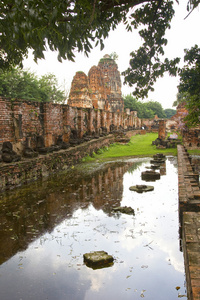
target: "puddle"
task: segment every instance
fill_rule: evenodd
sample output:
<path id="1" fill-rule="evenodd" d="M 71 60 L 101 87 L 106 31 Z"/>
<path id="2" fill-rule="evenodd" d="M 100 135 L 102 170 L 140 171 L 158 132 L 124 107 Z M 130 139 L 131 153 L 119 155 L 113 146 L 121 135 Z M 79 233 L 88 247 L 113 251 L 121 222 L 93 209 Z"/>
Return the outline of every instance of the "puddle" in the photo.
<path id="1" fill-rule="evenodd" d="M 168 157 L 162 170 L 160 180 L 150 183 L 155 187 L 153 191 L 146 193 L 138 193 L 129 190 L 129 187 L 138 184 L 147 184 L 141 179 L 141 174 L 150 164 L 150 158 L 131 159 L 105 163 L 102 167 L 90 165 L 89 172 L 74 169 L 70 172 L 55 176 L 48 180 L 17 189 L 0 195 L 0 223 L 1 227 L 0 236 L 0 293 L 1 299 L 8 300 L 31 299 L 70 300 L 135 299 L 162 300 L 177 299 L 186 294 L 183 255 L 179 248 L 178 221 L 178 186 L 177 163 L 176 158 Z M 83 254 L 89 251 L 105 251 L 114 257 L 114 263 L 112 267 L 93 270 L 85 265 L 83 261 Z M 120 206 L 132 207 L 136 215 L 130 215 L 119 213 L 113 213 L 113 208 Z"/>

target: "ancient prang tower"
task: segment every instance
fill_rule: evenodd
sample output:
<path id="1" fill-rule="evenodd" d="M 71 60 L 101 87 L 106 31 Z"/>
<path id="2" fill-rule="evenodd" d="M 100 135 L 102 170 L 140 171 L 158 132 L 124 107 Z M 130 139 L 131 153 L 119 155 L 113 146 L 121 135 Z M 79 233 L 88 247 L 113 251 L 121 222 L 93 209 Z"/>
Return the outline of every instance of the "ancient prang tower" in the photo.
<path id="1" fill-rule="evenodd" d="M 124 103 L 122 98 L 121 89 L 121 85 L 120 72 L 118 71 L 118 67 L 116 63 L 109 55 L 106 55 L 99 61 L 98 66 L 93 66 L 89 71 L 88 76 L 83 72 L 77 72 L 74 77 L 72 83 L 68 102 L 69 106 L 85 108 L 92 108 L 106 110 L 112 112 L 124 112 Z"/>

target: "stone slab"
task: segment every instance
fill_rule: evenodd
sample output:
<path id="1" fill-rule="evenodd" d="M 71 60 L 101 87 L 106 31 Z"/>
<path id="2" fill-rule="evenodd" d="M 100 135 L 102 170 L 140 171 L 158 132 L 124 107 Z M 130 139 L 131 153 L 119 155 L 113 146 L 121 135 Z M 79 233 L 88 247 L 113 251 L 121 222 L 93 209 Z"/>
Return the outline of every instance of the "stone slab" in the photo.
<path id="1" fill-rule="evenodd" d="M 84 261 L 87 266 L 92 268 L 95 269 L 99 268 L 108 267 L 112 265 L 113 265 L 114 258 L 106 252 L 104 251 L 93 251 L 95 252 L 86 253 L 83 255 Z"/>

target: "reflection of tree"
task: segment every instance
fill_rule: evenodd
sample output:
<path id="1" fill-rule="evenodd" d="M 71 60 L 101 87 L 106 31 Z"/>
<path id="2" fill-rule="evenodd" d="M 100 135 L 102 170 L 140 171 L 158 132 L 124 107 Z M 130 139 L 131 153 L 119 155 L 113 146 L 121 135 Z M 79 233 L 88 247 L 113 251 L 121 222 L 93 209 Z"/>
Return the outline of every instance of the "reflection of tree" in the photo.
<path id="1" fill-rule="evenodd" d="M 122 197 L 123 187 L 123 176 L 130 164 L 124 163 L 107 163 L 104 168 L 87 175 L 83 172 L 75 170 L 55 176 L 46 181 L 34 183 L 26 187 L 22 187 L 16 190 L 5 193 L 0 196 L 1 209 L 0 210 L 0 221 L 1 225 L 0 238 L 1 247 L 0 254 L 0 264 L 2 263 L 19 251 L 25 250 L 30 242 L 41 236 L 46 232 L 51 232 L 55 226 L 67 218 L 71 218 L 74 211 L 80 208 L 85 209 L 92 203 L 95 209 L 101 209 L 110 215 L 112 206 L 119 206 Z"/>
<path id="2" fill-rule="evenodd" d="M 142 161 L 140 162 L 136 162 L 130 166 L 129 167 L 127 171 L 127 172 L 132 174 L 135 170 L 139 169 L 139 167 L 145 162 Z"/>

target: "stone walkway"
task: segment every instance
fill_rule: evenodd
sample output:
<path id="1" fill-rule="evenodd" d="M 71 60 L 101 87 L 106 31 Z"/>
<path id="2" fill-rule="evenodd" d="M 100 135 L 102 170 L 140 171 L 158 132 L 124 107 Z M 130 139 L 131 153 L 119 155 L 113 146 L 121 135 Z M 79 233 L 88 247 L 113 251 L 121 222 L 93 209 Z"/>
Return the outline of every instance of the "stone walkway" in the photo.
<path id="1" fill-rule="evenodd" d="M 184 257 L 185 268 L 187 285 L 187 292 L 188 300 L 200 300 L 200 198 L 199 179 L 199 175 L 194 173 L 193 168 L 190 157 L 188 154 L 186 149 L 181 145 L 177 145 L 178 155 L 178 168 L 179 190 L 179 206 L 181 229 L 182 242 Z"/>

